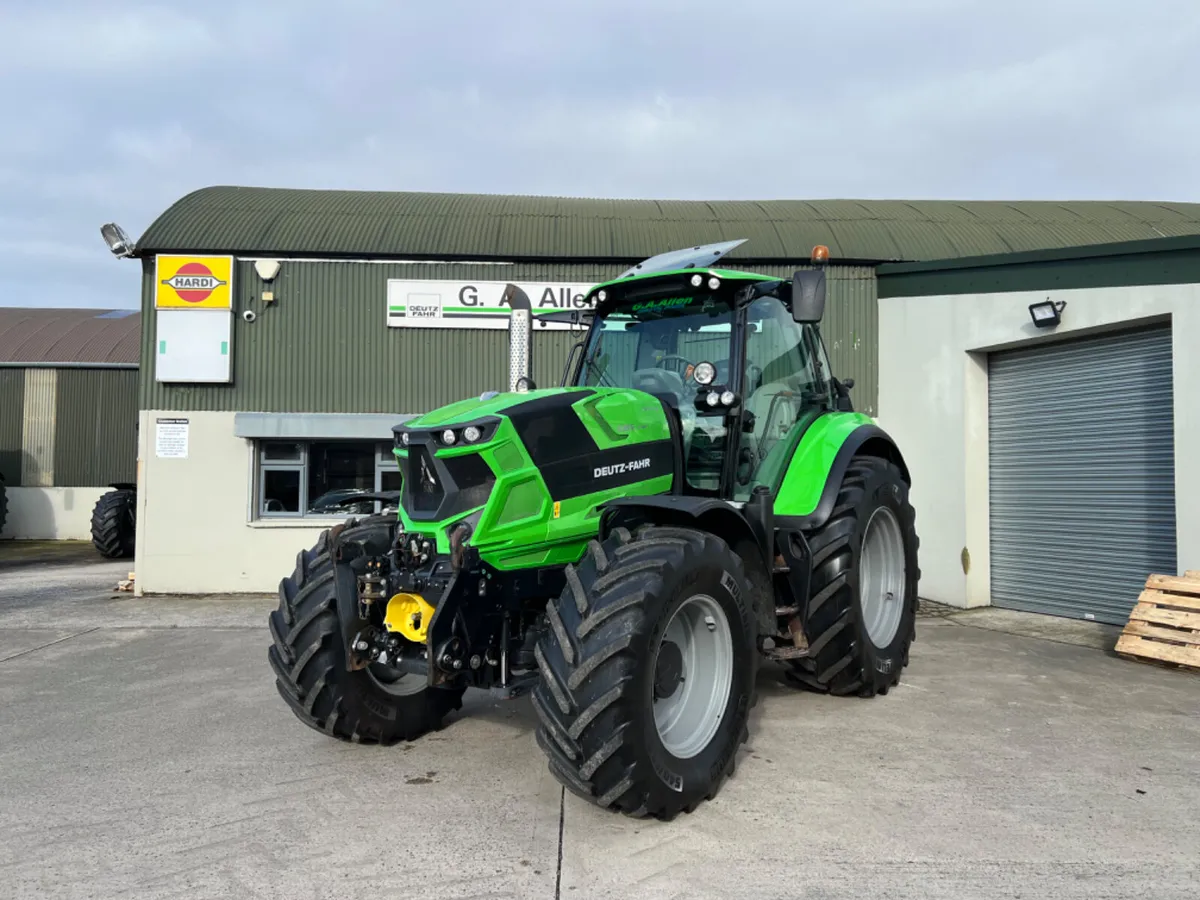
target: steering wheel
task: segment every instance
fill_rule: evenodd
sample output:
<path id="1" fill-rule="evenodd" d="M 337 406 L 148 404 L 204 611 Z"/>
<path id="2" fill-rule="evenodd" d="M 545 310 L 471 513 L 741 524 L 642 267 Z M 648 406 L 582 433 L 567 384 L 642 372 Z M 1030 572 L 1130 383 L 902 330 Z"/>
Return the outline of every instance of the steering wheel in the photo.
<path id="1" fill-rule="evenodd" d="M 692 365 L 691 361 L 681 355 L 675 354 L 667 354 L 655 362 L 655 368 L 660 368 L 676 372 L 683 380 L 687 381 L 687 371 Z M 678 363 L 677 367 L 662 365 L 669 360 Z"/>

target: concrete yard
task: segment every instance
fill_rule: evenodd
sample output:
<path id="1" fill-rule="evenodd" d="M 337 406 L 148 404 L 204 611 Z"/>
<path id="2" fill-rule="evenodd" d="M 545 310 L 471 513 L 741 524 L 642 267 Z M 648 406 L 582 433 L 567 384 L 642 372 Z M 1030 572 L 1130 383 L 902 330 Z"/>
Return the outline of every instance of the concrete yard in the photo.
<path id="1" fill-rule="evenodd" d="M 268 598 L 136 598 L 111 589 L 132 567 L 79 553 L 30 561 L 37 547 L 6 542 L 0 551 L 0 897 L 10 898 L 659 897 L 947 897 L 1195 897 L 1200 871 L 1200 676 L 1124 661 L 1110 652 L 1114 630 L 992 610 L 924 615 L 901 688 L 874 700 L 824 698 L 794 691 L 767 669 L 736 776 L 714 801 L 670 824 L 632 820 L 599 811 L 560 791 L 533 740 L 534 716 L 527 699 L 503 704 L 472 693 L 444 730 L 411 745 L 379 749 L 333 742 L 298 723 L 276 693 L 266 659 Z"/>

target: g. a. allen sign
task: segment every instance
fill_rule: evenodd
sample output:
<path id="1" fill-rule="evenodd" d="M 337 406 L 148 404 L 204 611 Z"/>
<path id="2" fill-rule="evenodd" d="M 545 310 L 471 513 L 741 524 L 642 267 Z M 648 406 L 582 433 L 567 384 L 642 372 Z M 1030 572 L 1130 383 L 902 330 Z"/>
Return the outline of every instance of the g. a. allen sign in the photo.
<path id="1" fill-rule="evenodd" d="M 160 255 L 156 257 L 155 307 L 159 309 L 232 309 L 232 282 L 233 258 L 228 256 L 182 256 Z"/>
<path id="2" fill-rule="evenodd" d="M 387 282 L 387 326 L 392 327 L 507 329 L 512 309 L 528 309 L 532 314 L 535 330 L 569 330 L 571 324 L 558 322 L 538 322 L 539 316 L 553 312 L 591 309 L 591 304 L 583 300 L 593 285 L 584 283 L 479 281 L 466 282 L 445 280 L 424 281 L 392 279 Z"/>

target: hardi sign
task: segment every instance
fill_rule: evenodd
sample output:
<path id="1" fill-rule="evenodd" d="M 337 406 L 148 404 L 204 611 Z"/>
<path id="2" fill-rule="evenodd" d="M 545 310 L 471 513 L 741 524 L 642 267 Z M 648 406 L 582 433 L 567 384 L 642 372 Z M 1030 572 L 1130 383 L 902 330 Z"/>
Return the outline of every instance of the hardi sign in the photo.
<path id="1" fill-rule="evenodd" d="M 231 283 L 233 262 L 232 257 L 210 256 L 175 256 L 161 255 L 156 258 L 157 273 L 155 281 L 155 308 L 190 309 L 230 309 L 232 305 Z"/>

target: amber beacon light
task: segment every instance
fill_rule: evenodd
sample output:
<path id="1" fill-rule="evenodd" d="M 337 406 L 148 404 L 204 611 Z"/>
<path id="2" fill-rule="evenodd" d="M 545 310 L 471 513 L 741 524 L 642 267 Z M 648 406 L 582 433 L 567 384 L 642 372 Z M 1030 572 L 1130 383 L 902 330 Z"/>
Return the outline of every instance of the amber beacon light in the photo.
<path id="1" fill-rule="evenodd" d="M 812 251 L 811 260 L 813 264 L 823 264 L 829 261 L 830 252 L 828 247 L 824 245 L 816 245 Z"/>

